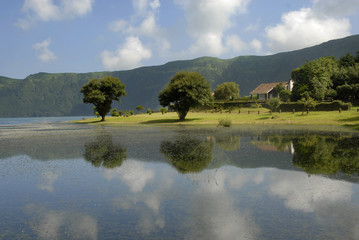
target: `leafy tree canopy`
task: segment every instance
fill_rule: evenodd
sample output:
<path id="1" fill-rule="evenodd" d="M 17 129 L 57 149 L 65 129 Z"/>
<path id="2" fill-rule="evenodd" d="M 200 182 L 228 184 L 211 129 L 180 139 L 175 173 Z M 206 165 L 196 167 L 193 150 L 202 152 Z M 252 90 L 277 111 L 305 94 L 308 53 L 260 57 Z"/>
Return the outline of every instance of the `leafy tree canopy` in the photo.
<path id="1" fill-rule="evenodd" d="M 211 94 L 210 85 L 208 81 L 200 74 L 196 72 L 186 72 L 178 72 L 175 76 L 171 78 L 167 86 L 160 92 L 158 96 L 160 104 L 164 107 L 168 106 L 170 108 L 177 112 L 180 120 L 184 120 L 190 108 L 198 106 L 202 106 L 210 103 L 211 99 Z"/>
<path id="2" fill-rule="evenodd" d="M 120 101 L 120 96 L 126 96 L 125 85 L 117 78 L 110 76 L 107 76 L 100 79 L 102 80 L 94 79 L 90 80 L 87 84 L 83 85 L 81 91 L 83 94 L 83 103 L 91 103 L 95 105 L 96 110 L 102 118 L 101 121 L 104 121 L 106 114 L 111 110 L 112 100 Z"/>
<path id="3" fill-rule="evenodd" d="M 323 100 L 326 96 L 333 84 L 331 78 L 334 72 L 338 71 L 339 65 L 338 60 L 334 57 L 324 57 L 310 61 L 307 61 L 304 65 L 292 71 L 292 78 L 295 83 L 293 89 L 293 96 L 294 100 L 298 100 L 302 98 L 305 94 L 316 100 Z"/>
<path id="4" fill-rule="evenodd" d="M 240 95 L 239 94 L 239 85 L 234 82 L 225 82 L 217 86 L 214 92 L 214 98 L 217 100 L 234 100 L 239 99 Z"/>

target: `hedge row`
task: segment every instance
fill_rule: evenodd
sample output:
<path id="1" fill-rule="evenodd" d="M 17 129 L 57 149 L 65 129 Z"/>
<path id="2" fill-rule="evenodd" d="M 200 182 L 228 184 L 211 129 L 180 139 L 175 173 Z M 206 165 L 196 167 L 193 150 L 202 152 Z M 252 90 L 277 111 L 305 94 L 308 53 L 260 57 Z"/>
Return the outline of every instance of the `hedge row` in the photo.
<path id="1" fill-rule="evenodd" d="M 202 110 L 207 110 L 215 108 L 227 109 L 234 108 L 253 108 L 260 107 L 262 106 L 266 108 L 271 108 L 264 102 L 258 103 L 254 101 L 248 102 L 241 101 L 238 101 L 234 102 L 216 102 L 213 106 L 209 107 L 202 108 Z M 344 110 L 348 110 L 352 107 L 352 103 L 344 103 L 340 101 L 334 101 L 332 102 L 322 102 L 316 105 L 314 110 L 317 111 L 337 111 L 340 109 Z M 293 102 L 289 102 L 291 103 L 282 103 L 279 108 L 282 112 L 292 112 L 293 110 L 297 111 L 301 111 L 305 110 L 305 108 L 303 103 Z"/>
<path id="2" fill-rule="evenodd" d="M 344 103 L 340 101 L 335 101 L 331 102 L 322 102 L 316 105 L 314 109 L 316 111 L 336 111 L 340 109 L 344 110 L 348 110 L 352 107 L 351 104 L 352 103 Z M 301 111 L 305 110 L 304 104 L 303 103 L 299 103 L 296 102 L 292 103 L 282 103 L 279 107 L 282 112 L 289 112 L 293 111 L 294 108 L 295 110 L 296 111 Z"/>

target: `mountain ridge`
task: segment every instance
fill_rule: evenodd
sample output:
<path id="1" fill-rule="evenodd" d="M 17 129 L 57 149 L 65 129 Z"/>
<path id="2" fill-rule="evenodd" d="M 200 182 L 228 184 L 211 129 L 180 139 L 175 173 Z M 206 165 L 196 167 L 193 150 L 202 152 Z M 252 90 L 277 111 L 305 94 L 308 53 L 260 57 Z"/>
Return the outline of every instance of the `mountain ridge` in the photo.
<path id="1" fill-rule="evenodd" d="M 292 70 L 304 64 L 306 60 L 311 60 L 325 56 L 333 56 L 338 58 L 348 53 L 355 55 L 359 48 L 359 34 L 339 39 L 333 40 L 303 49 L 263 56 L 250 55 L 240 56 L 229 59 L 222 59 L 208 56 L 196 58 L 191 60 L 183 60 L 171 61 L 161 65 L 139 67 L 131 70 L 78 73 L 48 73 L 42 72 L 31 74 L 23 79 L 17 79 L 0 76 L 0 117 L 60 116 L 73 115 L 92 115 L 92 106 L 83 104 L 80 90 L 83 84 L 94 78 L 100 78 L 106 75 L 117 77 L 126 85 L 127 96 L 122 98 L 120 104 L 113 104 L 120 109 L 133 110 L 138 105 L 142 105 L 146 108 L 157 109 L 159 105 L 157 97 L 162 88 L 166 85 L 171 77 L 178 71 L 199 71 L 211 83 L 212 91 L 220 83 L 233 81 L 240 85 L 240 95 L 248 95 L 251 90 L 261 83 L 287 81 L 290 77 Z"/>

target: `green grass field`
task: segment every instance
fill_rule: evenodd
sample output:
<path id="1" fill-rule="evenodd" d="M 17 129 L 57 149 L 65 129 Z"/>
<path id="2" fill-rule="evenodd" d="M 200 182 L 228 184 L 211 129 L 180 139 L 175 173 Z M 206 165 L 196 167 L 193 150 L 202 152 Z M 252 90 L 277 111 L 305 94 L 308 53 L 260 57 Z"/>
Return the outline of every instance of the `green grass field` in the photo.
<path id="1" fill-rule="evenodd" d="M 293 125 L 318 125 L 341 126 L 345 126 L 359 131 L 359 112 L 357 112 L 357 108 L 352 108 L 351 110 L 339 112 L 339 111 L 318 112 L 314 111 L 302 114 L 302 112 L 292 113 L 269 113 L 268 109 L 260 108 L 262 109 L 241 109 L 241 113 L 235 112 L 229 113 L 189 112 L 185 121 L 179 121 L 177 114 L 173 112 L 164 114 L 158 113 L 133 115 L 128 117 L 106 117 L 106 122 L 101 122 L 99 118 L 92 118 L 76 121 L 76 123 L 105 124 L 117 125 L 120 124 L 159 124 L 182 125 L 218 125 L 221 120 L 226 119 L 231 121 L 232 125 L 245 124 L 270 124 Z"/>

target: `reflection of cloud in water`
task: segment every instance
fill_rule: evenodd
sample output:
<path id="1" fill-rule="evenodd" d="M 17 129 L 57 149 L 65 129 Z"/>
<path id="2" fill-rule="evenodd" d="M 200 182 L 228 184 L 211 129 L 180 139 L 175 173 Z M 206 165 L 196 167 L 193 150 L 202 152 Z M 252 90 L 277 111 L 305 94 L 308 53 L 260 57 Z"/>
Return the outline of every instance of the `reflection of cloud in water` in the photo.
<path id="1" fill-rule="evenodd" d="M 80 213 L 76 213 L 68 211 L 58 211 L 48 210 L 42 207 L 39 207 L 33 204 L 28 204 L 26 208 L 27 213 L 34 216 L 35 221 L 31 222 L 30 225 L 37 234 L 40 239 L 65 239 L 63 238 L 72 239 L 97 239 L 98 228 L 97 227 L 97 221 L 93 217 Z"/>
<path id="2" fill-rule="evenodd" d="M 42 175 L 42 182 L 38 184 L 39 189 L 47 191 L 52 193 L 53 191 L 54 193 L 54 187 L 53 185 L 56 180 L 57 180 L 60 175 L 59 173 L 56 173 L 52 171 L 45 171 Z"/>
<path id="3" fill-rule="evenodd" d="M 130 189 L 130 193 L 126 194 L 122 194 L 114 199 L 113 200 L 113 206 L 120 209 L 127 210 L 134 210 L 135 209 L 139 219 L 137 225 L 138 231 L 145 235 L 149 234 L 159 228 L 161 229 L 165 227 L 165 218 L 161 210 L 161 203 L 166 197 L 173 184 L 173 174 L 178 174 L 173 169 L 168 166 L 162 168 L 156 167 L 149 167 L 147 163 L 135 160 L 127 160 L 120 168 L 114 169 L 105 169 L 105 177 L 110 180 L 114 179 L 118 179 L 125 182 L 125 183 Z M 142 192 L 147 183 L 151 181 L 154 182 L 156 179 L 155 190 L 151 191 L 148 193 Z M 137 180 L 137 183 L 132 182 Z"/>
<path id="4" fill-rule="evenodd" d="M 200 186 L 202 191 L 198 192 L 193 196 L 191 216 L 189 222 L 191 230 L 188 234 L 187 239 L 256 239 L 259 233 L 259 229 L 253 220 L 249 213 L 245 213 L 238 208 L 234 199 L 227 190 L 227 188 L 232 188 L 239 189 L 246 182 L 254 180 L 254 176 L 248 173 L 234 173 L 227 169 L 221 169 L 213 173 L 209 173 L 216 179 L 212 181 L 200 181 Z"/>
<path id="5" fill-rule="evenodd" d="M 288 208 L 296 210 L 301 210 L 305 212 L 314 212 L 317 207 L 334 203 L 350 201 L 352 194 L 352 184 L 345 182 L 326 178 L 318 176 L 313 176 L 309 177 L 304 173 L 284 171 L 275 171 L 271 177 L 271 185 L 269 190 L 272 194 L 277 195 L 285 200 L 285 203 Z"/>
<path id="6" fill-rule="evenodd" d="M 135 160 L 126 160 L 120 168 L 110 169 L 106 169 L 104 174 L 106 179 L 110 180 L 115 179 L 119 179 L 125 182 L 132 192 L 141 192 L 149 181 L 153 180 L 155 175 L 153 170 L 144 167 L 145 163 Z"/>

